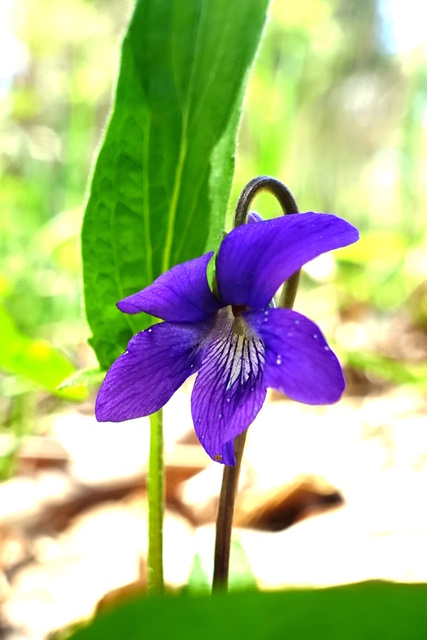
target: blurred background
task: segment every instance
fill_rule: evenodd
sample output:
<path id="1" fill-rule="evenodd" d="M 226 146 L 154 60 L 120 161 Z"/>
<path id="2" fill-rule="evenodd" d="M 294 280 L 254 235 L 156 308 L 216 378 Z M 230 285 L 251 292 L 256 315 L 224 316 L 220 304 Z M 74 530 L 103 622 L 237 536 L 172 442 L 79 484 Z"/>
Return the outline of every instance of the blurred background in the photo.
<path id="1" fill-rule="evenodd" d="M 425 389 L 427 378 L 427 232 L 425 208 L 427 193 L 427 7 L 420 0 L 276 0 L 248 88 L 240 131 L 232 206 L 244 185 L 255 175 L 269 174 L 283 180 L 293 192 L 301 209 L 336 213 L 360 228 L 361 240 L 357 245 L 317 260 L 306 268 L 295 308 L 318 322 L 338 353 L 346 369 L 348 415 L 334 414 L 339 421 L 351 421 L 363 407 L 363 425 L 356 421 L 352 433 L 382 435 L 387 445 L 399 416 L 426 419 Z M 79 446 L 92 452 L 86 468 L 93 471 L 106 438 L 98 430 L 92 450 L 89 446 L 85 420 L 92 421 L 94 389 L 88 395 L 83 387 L 56 390 L 62 381 L 79 369 L 96 367 L 94 356 L 87 345 L 88 332 L 83 313 L 79 236 L 92 163 L 105 129 L 119 63 L 119 46 L 134 3 L 129 0 L 2 0 L 0 7 L 0 337 L 0 476 L 6 481 L 29 476 L 41 467 L 66 468 L 72 446 L 59 440 L 56 424 L 69 420 L 73 437 L 79 433 Z M 28 565 L 28 556 L 14 537 L 0 554 L 4 574 L 0 596 L 9 601 L 20 564 Z M 423 477 L 427 456 L 425 426 L 414 429 L 423 442 L 414 458 Z M 254 207 L 265 217 L 278 215 L 273 199 L 260 195 Z M 385 426 L 379 418 L 397 402 L 398 407 Z M 18 517 L 4 508 L 2 536 L 7 540 L 3 525 Z M 52 552 L 44 531 L 41 555 Z M 32 547 L 29 558 L 42 562 Z M 65 493 L 56 486 L 55 497 Z"/>

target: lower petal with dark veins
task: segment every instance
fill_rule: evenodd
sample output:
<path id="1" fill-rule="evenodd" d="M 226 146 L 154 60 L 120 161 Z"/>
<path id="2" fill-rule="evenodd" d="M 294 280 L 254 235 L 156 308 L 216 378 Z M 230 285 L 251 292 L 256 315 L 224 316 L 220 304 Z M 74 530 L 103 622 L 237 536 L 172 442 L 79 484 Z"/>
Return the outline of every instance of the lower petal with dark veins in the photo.
<path id="1" fill-rule="evenodd" d="M 266 388 L 263 382 L 264 348 L 262 341 L 250 333 L 237 334 L 233 330 L 234 319 L 225 310 L 219 313 L 220 320 L 211 335 L 210 341 L 204 352 L 202 364 L 196 379 L 192 395 L 192 416 L 197 435 L 203 447 L 212 459 L 229 465 L 235 465 L 233 449 L 234 438 L 246 430 L 256 417 L 265 400 Z"/>

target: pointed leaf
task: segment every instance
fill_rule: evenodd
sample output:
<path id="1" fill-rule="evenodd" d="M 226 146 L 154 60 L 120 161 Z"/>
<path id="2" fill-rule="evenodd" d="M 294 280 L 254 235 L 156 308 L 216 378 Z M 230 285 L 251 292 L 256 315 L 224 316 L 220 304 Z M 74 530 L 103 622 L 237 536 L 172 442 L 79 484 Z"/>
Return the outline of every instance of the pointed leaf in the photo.
<path id="1" fill-rule="evenodd" d="M 265 21 L 268 0 L 139 0 L 123 44 L 121 65 L 113 114 L 95 169 L 82 232 L 85 298 L 87 318 L 93 333 L 92 344 L 102 367 L 107 367 L 125 348 L 130 336 L 149 322 L 147 316 L 135 318 L 121 314 L 114 305 L 117 301 L 147 286 L 160 274 L 175 265 L 215 248 L 224 223 L 234 167 L 235 138 L 248 71 L 252 63 Z"/>

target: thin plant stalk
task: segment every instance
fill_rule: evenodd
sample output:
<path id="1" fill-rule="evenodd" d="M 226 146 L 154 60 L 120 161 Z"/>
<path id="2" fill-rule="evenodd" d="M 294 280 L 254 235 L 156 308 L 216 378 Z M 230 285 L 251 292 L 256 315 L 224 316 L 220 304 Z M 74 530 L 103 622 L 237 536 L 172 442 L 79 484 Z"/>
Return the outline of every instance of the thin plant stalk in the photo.
<path id="1" fill-rule="evenodd" d="M 236 463 L 235 466 L 225 466 L 224 469 L 222 483 L 219 500 L 215 545 L 215 558 L 213 580 L 213 589 L 226 589 L 228 585 L 229 565 L 232 526 L 234 513 L 235 499 L 237 494 L 240 471 L 246 436 L 246 430 L 236 438 L 234 442 L 234 450 Z"/>
<path id="2" fill-rule="evenodd" d="M 147 487 L 148 493 L 148 555 L 147 578 L 149 591 L 158 593 L 164 591 L 163 562 L 163 528 L 164 506 L 164 456 L 163 433 L 163 411 L 161 409 L 150 416 L 150 449 Z"/>
<path id="3" fill-rule="evenodd" d="M 224 466 L 222 484 L 219 499 L 216 526 L 216 533 L 214 559 L 213 590 L 227 590 L 228 584 L 231 538 L 235 501 L 237 493 L 242 459 L 246 438 L 246 430 L 235 439 L 234 447 L 236 466 Z M 284 214 L 295 214 L 299 212 L 297 205 L 291 193 L 283 183 L 269 176 L 260 176 L 250 181 L 242 191 L 236 206 L 233 224 L 234 228 L 247 222 L 250 205 L 257 194 L 261 191 L 267 191 L 277 198 Z M 279 298 L 278 306 L 284 308 L 292 308 L 294 303 L 297 291 L 300 271 L 296 271 L 288 280 Z"/>

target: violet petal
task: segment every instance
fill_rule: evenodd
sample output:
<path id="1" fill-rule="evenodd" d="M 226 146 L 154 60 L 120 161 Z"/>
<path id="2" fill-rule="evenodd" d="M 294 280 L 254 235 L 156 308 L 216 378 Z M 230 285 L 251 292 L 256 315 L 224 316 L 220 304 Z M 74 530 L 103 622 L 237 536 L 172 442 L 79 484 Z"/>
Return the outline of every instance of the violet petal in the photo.
<path id="1" fill-rule="evenodd" d="M 247 312 L 242 315 L 249 325 L 263 341 L 265 349 L 264 381 L 266 386 L 274 388 L 294 400 L 308 404 L 331 404 L 337 402 L 344 391 L 345 383 L 341 367 L 335 355 L 328 345 L 319 327 L 304 316 L 291 310 L 278 308 L 255 312 Z"/>
<path id="2" fill-rule="evenodd" d="M 192 415 L 196 433 L 203 447 L 211 458 L 228 465 L 234 465 L 233 439 L 247 429 L 255 418 L 264 401 L 266 393 L 262 373 L 264 358 L 263 347 L 260 340 L 239 335 L 233 332 L 233 317 L 225 315 L 229 312 L 225 310 L 219 314 L 221 318 L 211 335 L 209 344 L 204 352 L 203 361 L 196 379 L 192 395 Z"/>
<path id="3" fill-rule="evenodd" d="M 265 308 L 283 282 L 306 263 L 323 253 L 355 242 L 359 237 L 357 229 L 344 220 L 330 214 L 306 213 L 300 214 L 288 215 L 254 224 L 245 224 L 234 229 L 225 237 L 219 249 L 217 265 L 217 278 L 220 295 L 226 304 L 245 305 L 255 309 Z"/>
<path id="4" fill-rule="evenodd" d="M 127 297 L 117 303 L 118 308 L 125 313 L 131 314 L 145 312 L 168 321 L 185 321 L 192 322 L 202 320 L 210 316 L 222 306 L 210 290 L 207 279 L 207 266 L 214 253 L 210 252 L 192 260 L 177 265 L 158 277 L 153 283 L 141 291 Z"/>
<path id="5" fill-rule="evenodd" d="M 117 422 L 148 415 L 157 411 L 170 399 L 173 394 L 191 374 L 196 372 L 201 364 L 204 341 L 214 323 L 206 321 L 197 323 L 161 323 L 137 334 L 130 340 L 127 351 L 118 358 L 109 369 L 97 397 L 95 411 L 97 421 L 106 421 Z"/>
<path id="6" fill-rule="evenodd" d="M 264 220 L 261 215 L 254 211 L 249 211 L 247 218 L 247 223 L 251 224 L 249 223 L 263 222 Z"/>

